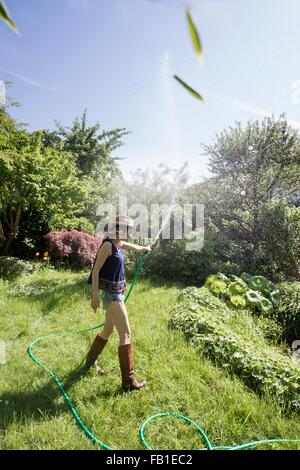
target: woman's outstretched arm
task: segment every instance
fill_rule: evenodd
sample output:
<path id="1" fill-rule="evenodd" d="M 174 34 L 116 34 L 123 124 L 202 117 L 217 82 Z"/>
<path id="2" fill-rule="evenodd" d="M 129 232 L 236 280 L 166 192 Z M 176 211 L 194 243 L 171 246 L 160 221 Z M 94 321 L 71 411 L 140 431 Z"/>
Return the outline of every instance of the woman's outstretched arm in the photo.
<path id="1" fill-rule="evenodd" d="M 130 243 L 123 241 L 122 241 L 120 245 L 121 247 L 122 248 L 129 251 L 150 252 L 151 252 L 151 248 L 150 245 L 146 246 L 139 245 Z"/>

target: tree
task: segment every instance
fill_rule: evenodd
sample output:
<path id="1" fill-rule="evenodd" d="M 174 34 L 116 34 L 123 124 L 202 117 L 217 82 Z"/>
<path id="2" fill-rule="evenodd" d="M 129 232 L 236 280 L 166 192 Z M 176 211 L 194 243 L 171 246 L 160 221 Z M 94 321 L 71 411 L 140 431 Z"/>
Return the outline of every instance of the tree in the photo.
<path id="1" fill-rule="evenodd" d="M 96 212 L 99 205 L 104 202 L 108 202 L 112 196 L 112 189 L 119 184 L 123 185 L 123 178 L 117 162 L 117 161 L 123 159 L 112 154 L 123 144 L 121 138 L 129 133 L 125 128 L 119 128 L 108 131 L 104 131 L 100 132 L 100 125 L 97 121 L 96 125 L 89 126 L 87 120 L 87 111 L 85 111 L 82 117 L 74 120 L 71 127 L 67 127 L 63 126 L 56 121 L 57 130 L 53 132 L 43 131 L 43 135 L 42 139 L 44 144 L 53 148 L 68 151 L 73 155 L 80 175 L 84 176 L 90 193 L 90 203 L 80 215 L 82 217 L 90 220 L 95 227 L 97 221 Z"/>
<path id="2" fill-rule="evenodd" d="M 44 131 L 43 136 L 43 142 L 47 145 L 56 148 L 62 144 L 64 149 L 74 155 L 78 169 L 85 175 L 91 175 L 100 170 L 105 170 L 107 178 L 112 178 L 117 175 L 120 175 L 120 171 L 116 161 L 123 158 L 112 156 L 112 152 L 122 145 L 121 138 L 129 133 L 125 128 L 119 128 L 108 131 L 99 132 L 101 125 L 97 122 L 95 125 L 89 126 L 87 120 L 87 111 L 85 110 L 82 117 L 74 120 L 71 127 L 62 126 L 59 122 L 55 121 L 58 130 L 52 132 Z"/>
<path id="3" fill-rule="evenodd" d="M 84 177 L 78 178 L 78 170 L 71 154 L 63 150 L 53 149 L 43 145 L 41 131 L 30 134 L 23 127 L 18 125 L 7 113 L 5 109 L 1 107 L 0 118 L 0 232 L 0 254 L 8 254 L 12 243 L 17 237 L 22 214 L 31 207 L 35 207 L 38 211 L 43 213 L 44 219 L 48 222 L 50 229 L 54 230 L 62 228 L 72 228 L 77 226 L 76 216 L 83 211 L 89 201 L 89 194 Z"/>
<path id="4" fill-rule="evenodd" d="M 273 199 L 284 197 L 292 201 L 299 190 L 300 166 L 300 141 L 298 132 L 289 126 L 283 114 L 279 119 L 265 118 L 261 123 L 257 121 L 248 123 L 244 131 L 240 123 L 217 136 L 214 144 L 209 146 L 203 145 L 205 152 L 210 156 L 209 167 L 213 175 L 209 182 L 200 189 L 205 202 L 206 212 L 220 232 L 228 240 L 223 248 L 231 250 L 231 255 L 239 262 L 243 262 L 255 269 L 255 254 L 259 249 L 263 236 L 260 213 L 264 204 Z"/>

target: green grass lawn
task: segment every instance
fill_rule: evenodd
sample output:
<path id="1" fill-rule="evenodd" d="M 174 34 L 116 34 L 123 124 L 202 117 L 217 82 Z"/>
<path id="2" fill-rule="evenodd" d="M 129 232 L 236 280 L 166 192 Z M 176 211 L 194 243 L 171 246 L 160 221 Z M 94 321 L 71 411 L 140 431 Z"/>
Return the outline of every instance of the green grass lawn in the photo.
<path id="1" fill-rule="evenodd" d="M 300 415 L 285 416 L 277 405 L 269 400 L 259 398 L 245 387 L 237 377 L 231 377 L 222 369 L 215 366 L 184 341 L 182 333 L 169 331 L 167 326 L 173 304 L 179 291 L 179 287 L 151 282 L 141 277 L 126 304 L 131 323 L 136 375 L 138 379 L 146 379 L 149 385 L 142 390 L 124 393 L 121 388 L 117 349 L 119 342 L 115 331 L 101 356 L 105 374 L 99 377 L 92 371 L 84 375 L 78 369 L 96 332 L 50 339 L 40 343 L 33 349 L 37 357 L 54 371 L 63 383 L 84 422 L 99 439 L 113 449 L 142 449 L 138 430 L 143 421 L 151 415 L 161 412 L 174 412 L 186 415 L 203 428 L 214 445 L 236 445 L 255 440 L 277 438 L 300 438 Z M 52 379 L 28 357 L 26 350 L 32 339 L 62 330 L 84 328 L 101 322 L 104 317 L 100 310 L 95 315 L 90 305 L 90 287 L 86 283 L 87 273 L 74 273 L 67 271 L 45 270 L 10 281 L 0 281 L 0 340 L 7 343 L 7 363 L 0 366 L 0 449 L 99 449 L 91 443 L 76 423 Z M 146 439 L 153 449 L 195 449 L 204 446 L 199 435 L 192 426 L 172 416 L 151 421 L 145 432 Z M 260 449 L 300 449 L 300 444 L 274 444 Z"/>

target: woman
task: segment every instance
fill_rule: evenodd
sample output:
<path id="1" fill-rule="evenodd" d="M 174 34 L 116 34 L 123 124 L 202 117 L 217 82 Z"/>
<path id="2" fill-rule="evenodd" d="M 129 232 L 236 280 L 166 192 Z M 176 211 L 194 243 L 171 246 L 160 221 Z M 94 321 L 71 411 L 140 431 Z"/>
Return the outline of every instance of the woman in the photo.
<path id="1" fill-rule="evenodd" d="M 120 215 L 116 217 L 116 238 L 113 239 L 107 236 L 102 243 L 98 252 L 91 276 L 92 288 L 92 307 L 95 312 L 99 306 L 99 295 L 98 288 L 103 289 L 104 293 L 103 303 L 106 309 L 105 318 L 105 324 L 101 332 L 98 333 L 87 355 L 86 362 L 87 368 L 94 367 L 98 373 L 103 373 L 103 370 L 96 361 L 99 355 L 107 343 L 116 326 L 119 336 L 119 344 L 118 351 L 122 380 L 122 386 L 125 391 L 130 390 L 139 389 L 146 385 L 146 381 L 138 382 L 134 375 L 133 362 L 133 352 L 131 342 L 131 331 L 127 312 L 124 301 L 124 293 L 126 288 L 126 284 L 124 266 L 124 250 L 133 250 L 143 252 L 150 252 L 152 248 L 133 244 L 127 243 L 128 234 L 127 230 L 134 225 L 133 221 L 130 217 Z"/>

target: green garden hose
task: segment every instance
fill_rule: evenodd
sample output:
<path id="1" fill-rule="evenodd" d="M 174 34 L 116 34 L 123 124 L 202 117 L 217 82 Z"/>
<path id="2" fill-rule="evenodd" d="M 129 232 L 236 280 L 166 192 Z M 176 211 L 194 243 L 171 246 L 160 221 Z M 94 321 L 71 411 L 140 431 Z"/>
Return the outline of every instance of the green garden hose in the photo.
<path id="1" fill-rule="evenodd" d="M 76 422 L 92 442 L 96 443 L 105 450 L 117 450 L 111 448 L 95 436 L 87 426 L 85 425 L 59 379 L 53 371 L 39 360 L 33 353 L 33 346 L 43 340 L 58 337 L 62 337 L 71 334 L 79 334 L 95 330 L 103 326 L 105 324 L 104 323 L 80 330 L 69 330 L 59 333 L 55 333 L 33 340 L 28 347 L 27 351 L 30 357 L 37 365 L 41 367 L 52 377 L 75 419 Z M 201 436 L 207 447 L 205 448 L 202 447 L 196 450 L 237 450 L 248 449 L 259 445 L 284 442 L 287 443 L 300 443 L 300 439 L 274 439 L 257 441 L 251 442 L 237 446 L 225 446 L 213 447 L 207 435 L 203 429 L 197 425 L 194 421 L 187 417 L 173 412 L 165 412 L 153 415 L 146 419 L 142 424 L 140 428 L 139 434 L 141 442 L 144 448 L 148 450 L 153 450 L 146 441 L 144 434 L 145 427 L 150 421 L 161 417 L 172 416 L 183 420 L 195 427 L 197 431 Z M 134 277 L 129 290 L 124 301 L 127 301 L 135 283 L 140 269 L 145 258 L 150 253 L 146 252 L 143 255 L 135 272 Z"/>

